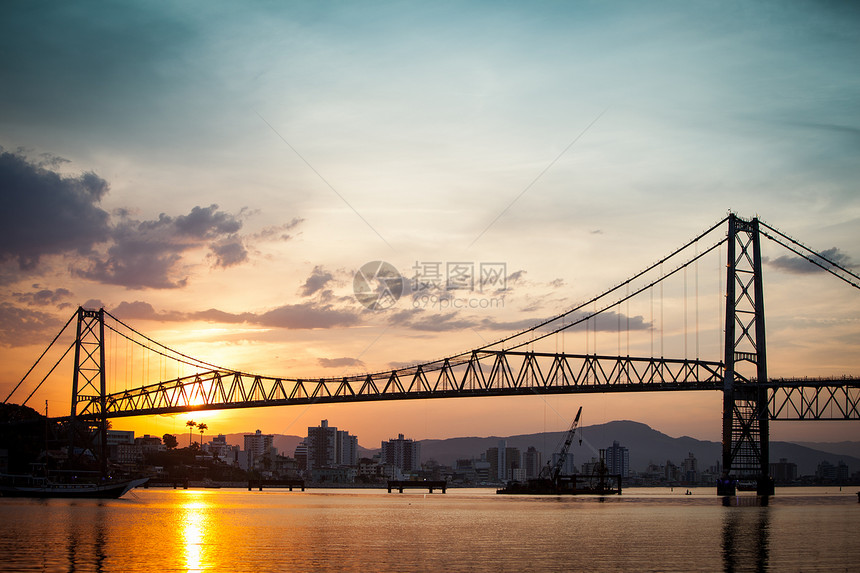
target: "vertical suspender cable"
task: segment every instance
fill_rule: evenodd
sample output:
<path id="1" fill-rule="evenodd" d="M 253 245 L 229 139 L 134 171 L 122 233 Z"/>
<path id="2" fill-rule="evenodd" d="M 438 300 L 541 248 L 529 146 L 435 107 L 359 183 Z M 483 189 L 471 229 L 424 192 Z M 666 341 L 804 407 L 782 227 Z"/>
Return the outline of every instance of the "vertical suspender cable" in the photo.
<path id="1" fill-rule="evenodd" d="M 684 269 L 684 301 L 683 305 L 684 317 L 684 359 L 687 360 L 688 358 L 688 314 L 687 291 L 687 267 L 685 264 Z"/>

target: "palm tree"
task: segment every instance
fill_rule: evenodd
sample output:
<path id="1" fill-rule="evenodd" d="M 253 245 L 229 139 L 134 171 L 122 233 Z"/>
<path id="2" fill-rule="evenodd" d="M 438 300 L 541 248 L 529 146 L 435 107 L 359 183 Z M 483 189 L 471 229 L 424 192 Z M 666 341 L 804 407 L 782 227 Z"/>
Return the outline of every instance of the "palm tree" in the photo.
<path id="1" fill-rule="evenodd" d="M 198 429 L 201 434 L 201 435 L 200 445 L 202 449 L 202 443 L 203 435 L 205 430 L 208 429 L 208 425 L 205 423 L 201 423 L 197 425 Z"/>
<path id="2" fill-rule="evenodd" d="M 190 420 L 186 422 L 186 426 L 190 427 L 189 428 L 189 447 L 191 446 L 192 440 L 192 430 L 196 425 L 197 427 L 197 423 L 192 420 Z"/>

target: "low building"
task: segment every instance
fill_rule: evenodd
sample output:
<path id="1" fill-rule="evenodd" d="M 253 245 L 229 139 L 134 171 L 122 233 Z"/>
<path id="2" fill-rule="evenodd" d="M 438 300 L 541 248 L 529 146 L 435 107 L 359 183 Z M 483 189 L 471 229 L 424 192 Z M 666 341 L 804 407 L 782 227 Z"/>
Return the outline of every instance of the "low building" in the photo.
<path id="1" fill-rule="evenodd" d="M 336 484 L 354 484 L 357 473 L 357 468 L 341 466 L 336 467 L 327 467 L 313 468 L 311 471 L 311 478 L 313 482 L 323 484 L 327 483 Z"/>
<path id="2" fill-rule="evenodd" d="M 797 465 L 794 463 L 788 462 L 787 458 L 780 458 L 778 462 L 770 463 L 770 475 L 776 484 L 789 484 L 795 482 L 797 479 Z"/>

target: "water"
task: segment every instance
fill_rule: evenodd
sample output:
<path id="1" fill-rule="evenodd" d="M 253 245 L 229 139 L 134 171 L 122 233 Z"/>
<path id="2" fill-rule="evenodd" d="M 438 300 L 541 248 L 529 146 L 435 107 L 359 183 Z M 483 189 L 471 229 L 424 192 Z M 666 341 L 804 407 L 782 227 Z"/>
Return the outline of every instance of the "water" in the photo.
<path id="1" fill-rule="evenodd" d="M 282 491 L 137 489 L 118 501 L 0 499 L 0 571 L 398 571 L 770 571 L 860 571 L 860 503 L 854 490 L 831 488 L 780 489 L 764 508 L 752 494 L 729 499 L 726 506 L 712 488 L 698 488 L 688 497 L 678 487 L 673 493 L 666 489 L 628 489 L 621 497 L 580 497 L 546 498 L 496 495 L 491 489 L 455 489 L 429 495 L 415 490 L 389 494 L 384 490 L 334 490 Z"/>

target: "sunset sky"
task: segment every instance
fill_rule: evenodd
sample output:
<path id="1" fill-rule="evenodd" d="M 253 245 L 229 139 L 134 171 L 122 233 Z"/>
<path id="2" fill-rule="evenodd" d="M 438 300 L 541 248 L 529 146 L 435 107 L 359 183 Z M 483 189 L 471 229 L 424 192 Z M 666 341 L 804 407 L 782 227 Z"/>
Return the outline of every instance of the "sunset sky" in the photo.
<path id="1" fill-rule="evenodd" d="M 653 263 L 733 211 L 745 218 L 756 216 L 851 269 L 860 258 L 860 6 L 842 2 L 246 2 L 206 2 L 175 3 L 22 2 L 5 5 L 0 31 L 0 391 L 5 398 L 78 305 L 102 307 L 165 345 L 219 365 L 274 376 L 333 376 L 383 370 L 468 350 L 568 309 Z M 324 418 L 371 448 L 401 432 L 414 439 L 517 434 L 565 429 L 580 404 L 586 426 L 616 419 L 638 420 L 669 434 L 719 441 L 721 397 L 718 393 L 660 393 L 416 401 L 195 413 L 215 433 L 254 431 L 301 435 Z M 765 241 L 769 369 L 773 376 L 860 374 L 860 292 Z M 503 265 L 506 289 L 502 292 L 455 291 L 467 308 L 442 308 L 408 291 L 390 309 L 368 310 L 354 296 L 354 274 L 370 261 L 386 261 L 408 278 L 437 264 Z M 703 358 L 719 360 L 719 322 L 721 263 L 703 261 L 696 304 Z M 860 437 L 857 423 L 773 423 L 772 439 L 838 441 Z M 119 420 L 113 427 L 160 435 L 185 432 L 186 415 Z M 58 416 L 69 408 L 70 381 L 44 389 L 30 405 Z M 653 342 L 654 317 L 636 307 L 637 343 Z M 662 292 L 661 308 L 677 317 L 682 304 L 678 287 Z M 568 352 L 586 351 L 584 337 L 571 332 L 563 343 Z M 660 339 L 694 327 L 686 305 L 688 325 L 661 326 Z M 617 344 L 615 332 L 598 341 L 607 352 Z"/>

